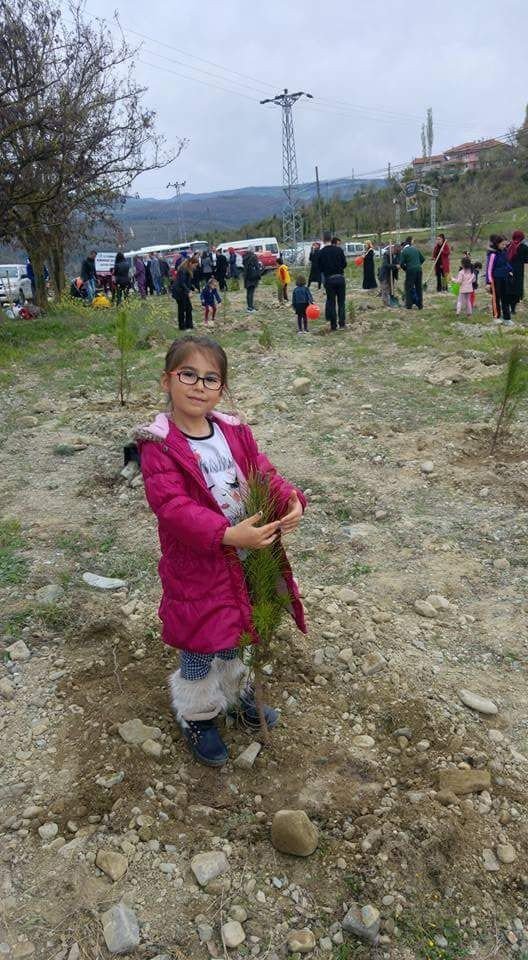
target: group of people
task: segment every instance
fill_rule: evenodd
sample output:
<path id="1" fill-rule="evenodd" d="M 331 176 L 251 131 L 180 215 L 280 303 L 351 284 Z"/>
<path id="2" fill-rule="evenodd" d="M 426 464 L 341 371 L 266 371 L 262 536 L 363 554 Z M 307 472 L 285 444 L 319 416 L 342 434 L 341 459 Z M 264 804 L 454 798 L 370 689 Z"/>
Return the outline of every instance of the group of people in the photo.
<path id="1" fill-rule="evenodd" d="M 227 289 L 227 277 L 239 282 L 239 270 L 238 259 L 235 249 L 229 251 L 229 259 L 221 252 L 217 252 L 215 256 L 207 251 L 200 255 L 196 254 L 181 260 L 176 269 L 174 279 L 171 285 L 171 293 L 178 305 L 178 325 L 180 330 L 188 330 L 193 328 L 193 308 L 191 295 L 194 290 L 199 293 L 204 312 L 205 324 L 214 323 L 218 303 L 222 302 L 219 292 Z M 249 247 L 242 259 L 242 269 L 248 313 L 255 313 L 254 296 L 261 277 L 261 266 L 253 248 Z"/>

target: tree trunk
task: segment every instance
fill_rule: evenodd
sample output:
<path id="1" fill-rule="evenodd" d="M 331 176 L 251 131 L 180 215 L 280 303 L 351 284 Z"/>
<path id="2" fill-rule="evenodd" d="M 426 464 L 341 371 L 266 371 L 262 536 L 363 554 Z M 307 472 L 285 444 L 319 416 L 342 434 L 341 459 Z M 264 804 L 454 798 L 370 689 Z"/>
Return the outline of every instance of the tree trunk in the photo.
<path id="1" fill-rule="evenodd" d="M 52 279 L 55 292 L 56 301 L 60 303 L 65 287 L 64 256 L 64 248 L 59 238 L 54 243 L 51 252 Z"/>
<path id="2" fill-rule="evenodd" d="M 44 275 L 45 271 L 44 255 L 38 247 L 33 248 L 29 243 L 27 246 L 29 258 L 30 258 L 34 274 L 35 292 L 36 290 L 35 301 L 36 305 L 45 311 L 48 304 L 46 283 Z"/>

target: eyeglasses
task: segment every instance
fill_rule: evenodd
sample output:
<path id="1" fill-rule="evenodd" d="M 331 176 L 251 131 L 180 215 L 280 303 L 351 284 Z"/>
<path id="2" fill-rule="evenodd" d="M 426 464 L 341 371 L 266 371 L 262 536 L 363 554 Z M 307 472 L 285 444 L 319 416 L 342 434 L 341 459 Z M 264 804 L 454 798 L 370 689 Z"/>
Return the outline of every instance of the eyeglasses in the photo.
<path id="1" fill-rule="evenodd" d="M 219 375 L 212 373 L 208 374 L 204 377 L 200 377 L 193 369 L 184 369 L 171 371 L 171 376 L 177 376 L 180 382 L 189 386 L 194 385 L 200 380 L 203 384 L 204 388 L 214 391 L 220 390 L 223 385 L 222 379 Z"/>

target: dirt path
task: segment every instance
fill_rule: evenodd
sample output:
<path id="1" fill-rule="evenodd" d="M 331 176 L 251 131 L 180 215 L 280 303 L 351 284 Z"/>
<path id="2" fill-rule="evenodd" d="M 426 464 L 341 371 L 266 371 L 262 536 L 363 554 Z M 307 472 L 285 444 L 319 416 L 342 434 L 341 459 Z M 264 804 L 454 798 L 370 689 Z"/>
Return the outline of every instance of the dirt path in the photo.
<path id="1" fill-rule="evenodd" d="M 260 316 L 273 329 L 272 348 L 258 346 L 259 323 L 245 318 L 235 293 L 218 331 L 230 354 L 235 400 L 280 471 L 309 491 L 310 509 L 289 550 L 309 611 L 310 635 L 304 640 L 288 625 L 268 685 L 269 700 L 282 708 L 281 724 L 251 769 L 206 770 L 191 761 L 169 711 L 165 679 L 175 659 L 158 641 L 157 533 L 138 480 L 131 486 L 120 477 L 122 449 L 133 427 L 161 407 L 156 377 L 173 322 L 171 308 L 141 321 L 151 339 L 135 356 L 133 403 L 121 410 L 113 397 L 113 352 L 107 332 L 85 330 L 72 345 L 63 334 L 48 338 L 28 376 L 17 356 L 7 368 L 0 484 L 2 548 L 0 555 L 3 664 L 0 668 L 1 783 L 0 954 L 7 959 L 70 960 L 106 957 L 102 914 L 115 903 L 127 902 L 140 923 L 139 944 L 130 956 L 185 958 L 222 957 L 220 927 L 230 915 L 241 919 L 246 941 L 229 956 L 285 957 L 289 930 L 309 928 L 315 937 L 314 958 L 435 958 L 528 956 L 528 760 L 527 666 L 528 662 L 528 435 L 526 413 L 495 457 L 489 457 L 490 374 L 500 373 L 507 343 L 482 342 L 447 319 L 443 297 L 430 297 L 430 314 L 382 313 L 376 300 L 356 293 L 357 320 L 346 334 L 296 337 L 288 310 L 279 311 L 263 287 Z M 318 850 L 306 860 L 277 853 L 270 841 L 270 824 L 276 809 L 303 808 L 321 830 Z M 341 920 L 353 901 L 380 911 L 381 928 L 376 946 L 342 932 Z M 230 871 L 200 888 L 189 867 L 200 851 L 225 851 Z M 123 741 L 117 726 L 136 717 L 153 729 L 154 755 Z M 445 769 L 481 780 L 476 791 L 442 789 Z M 487 716 L 461 703 L 462 687 L 493 701 L 498 712 Z M 101 850 L 120 855 L 127 872 L 114 882 L 99 867 Z M 125 588 L 100 592 L 81 578 L 88 571 L 125 580 Z M 248 735 L 232 727 L 225 733 L 234 759 L 248 743 Z M 310 379 L 308 394 L 296 396 L 292 381 L 301 375 Z"/>

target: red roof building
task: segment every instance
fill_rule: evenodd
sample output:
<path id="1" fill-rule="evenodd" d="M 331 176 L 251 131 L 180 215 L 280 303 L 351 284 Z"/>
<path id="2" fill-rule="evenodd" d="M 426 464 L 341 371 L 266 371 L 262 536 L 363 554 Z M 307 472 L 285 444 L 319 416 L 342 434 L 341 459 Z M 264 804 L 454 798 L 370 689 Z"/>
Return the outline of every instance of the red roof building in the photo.
<path id="1" fill-rule="evenodd" d="M 493 138 L 491 139 L 468 142 L 450 148 L 443 154 L 434 155 L 430 157 L 413 159 L 412 164 L 415 170 L 424 172 L 442 167 L 453 166 L 461 167 L 464 171 L 476 169 L 484 152 L 499 148 L 510 149 L 510 145 Z"/>

